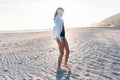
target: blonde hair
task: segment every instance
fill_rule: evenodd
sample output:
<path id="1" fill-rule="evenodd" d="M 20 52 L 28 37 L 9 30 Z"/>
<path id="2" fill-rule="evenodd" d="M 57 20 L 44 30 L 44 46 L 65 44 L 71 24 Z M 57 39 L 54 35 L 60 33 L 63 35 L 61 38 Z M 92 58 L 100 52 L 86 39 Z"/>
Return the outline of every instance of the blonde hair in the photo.
<path id="1" fill-rule="evenodd" d="M 61 7 L 57 8 L 57 9 L 54 15 L 54 19 L 55 21 L 55 17 L 56 17 L 58 13 L 57 14 L 57 10 L 61 9 L 63 11 L 65 10 Z"/>

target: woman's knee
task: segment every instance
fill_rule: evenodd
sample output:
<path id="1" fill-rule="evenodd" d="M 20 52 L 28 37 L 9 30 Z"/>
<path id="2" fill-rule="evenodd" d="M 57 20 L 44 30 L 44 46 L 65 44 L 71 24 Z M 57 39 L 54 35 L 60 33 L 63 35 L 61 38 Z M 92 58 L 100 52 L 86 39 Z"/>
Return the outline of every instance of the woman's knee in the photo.
<path id="1" fill-rule="evenodd" d="M 66 53 L 69 54 L 70 52 L 69 48 L 68 50 L 67 48 Z"/>
<path id="2" fill-rule="evenodd" d="M 69 54 L 70 52 L 69 47 L 67 45 L 65 48 L 66 53 Z"/>
<path id="3" fill-rule="evenodd" d="M 63 57 L 64 53 L 64 51 L 62 54 L 61 52 L 59 56 Z"/>

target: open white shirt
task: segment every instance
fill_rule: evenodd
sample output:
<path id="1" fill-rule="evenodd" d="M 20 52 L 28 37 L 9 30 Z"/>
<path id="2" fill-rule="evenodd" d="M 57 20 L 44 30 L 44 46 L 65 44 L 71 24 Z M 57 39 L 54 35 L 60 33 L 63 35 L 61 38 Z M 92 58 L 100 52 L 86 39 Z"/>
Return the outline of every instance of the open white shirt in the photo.
<path id="1" fill-rule="evenodd" d="M 60 35 L 62 31 L 63 20 L 58 14 L 55 18 L 54 23 L 55 21 L 55 26 L 53 28 L 53 36 L 54 40 L 57 39 L 59 39 L 61 42 L 62 40 Z"/>

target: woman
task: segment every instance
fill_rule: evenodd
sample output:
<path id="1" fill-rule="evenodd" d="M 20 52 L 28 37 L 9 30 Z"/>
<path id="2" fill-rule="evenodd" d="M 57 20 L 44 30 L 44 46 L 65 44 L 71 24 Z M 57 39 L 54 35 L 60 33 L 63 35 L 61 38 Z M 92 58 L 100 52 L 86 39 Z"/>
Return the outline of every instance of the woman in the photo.
<path id="1" fill-rule="evenodd" d="M 53 36 L 57 43 L 59 47 L 59 50 L 60 54 L 58 58 L 58 64 L 57 71 L 62 71 L 66 70 L 69 71 L 70 69 L 67 64 L 69 56 L 69 48 L 68 43 L 65 37 L 64 20 L 63 22 L 63 19 L 61 18 L 63 15 L 64 9 L 60 7 L 56 10 L 54 17 L 55 26 L 53 28 Z M 63 64 L 64 69 L 61 68 L 62 59 L 64 54 L 64 49 L 66 52 L 64 62 L 64 66 Z"/>

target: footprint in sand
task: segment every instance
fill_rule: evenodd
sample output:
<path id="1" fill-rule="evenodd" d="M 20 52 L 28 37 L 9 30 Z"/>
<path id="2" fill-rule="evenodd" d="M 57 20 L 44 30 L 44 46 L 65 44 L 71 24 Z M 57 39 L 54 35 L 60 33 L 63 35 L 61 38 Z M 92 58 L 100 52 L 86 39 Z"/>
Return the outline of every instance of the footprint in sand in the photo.
<path id="1" fill-rule="evenodd" d="M 2 70 L 5 72 L 6 72 L 10 71 L 7 69 Z"/>
<path id="2" fill-rule="evenodd" d="M 39 77 L 35 75 L 31 74 L 28 75 L 33 79 L 30 80 L 44 80 Z"/>

